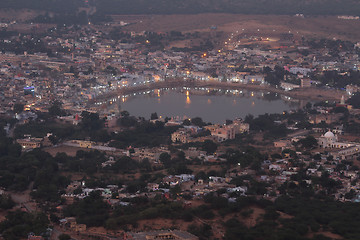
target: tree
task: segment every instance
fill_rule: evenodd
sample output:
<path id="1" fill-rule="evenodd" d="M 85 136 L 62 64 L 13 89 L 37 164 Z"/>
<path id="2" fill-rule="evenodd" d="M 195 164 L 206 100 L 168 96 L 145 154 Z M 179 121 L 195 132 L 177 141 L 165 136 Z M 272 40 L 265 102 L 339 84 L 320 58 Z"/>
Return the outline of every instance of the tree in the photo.
<path id="1" fill-rule="evenodd" d="M 211 154 L 215 152 L 216 151 L 218 146 L 217 145 L 217 144 L 210 140 L 205 140 L 202 146 L 202 149 L 208 153 L 206 154 Z"/>
<path id="2" fill-rule="evenodd" d="M 191 121 L 188 119 L 186 119 L 183 121 L 183 125 L 186 126 L 190 126 L 191 125 Z"/>
<path id="3" fill-rule="evenodd" d="M 153 120 L 158 119 L 158 116 L 156 112 L 151 114 L 151 118 L 149 119 Z"/>
<path id="4" fill-rule="evenodd" d="M 67 234 L 62 234 L 58 236 L 58 239 L 61 240 L 69 240 L 72 238 Z"/>
<path id="5" fill-rule="evenodd" d="M 110 207 L 106 202 L 104 202 L 103 198 L 100 191 L 94 191 L 89 194 L 89 196 L 67 207 L 63 213 L 67 216 L 75 216 L 78 223 L 82 223 L 87 225 L 88 227 L 97 226 L 103 226 L 105 222 L 108 217 L 108 211 Z"/>
<path id="6" fill-rule="evenodd" d="M 52 105 L 48 110 L 50 115 L 55 116 L 60 116 L 64 115 L 64 111 L 61 109 L 62 103 L 59 101 L 54 101 Z"/>
<path id="7" fill-rule="evenodd" d="M 76 69 L 73 67 L 75 66 L 70 66 L 69 71 L 70 73 L 74 73 L 75 75 Z"/>
<path id="8" fill-rule="evenodd" d="M 104 124 L 104 120 L 103 119 L 99 119 L 99 114 L 97 113 L 92 113 L 85 111 L 83 111 L 81 115 L 82 118 L 81 125 L 82 126 L 84 130 L 91 131 L 98 130 L 102 128 Z"/>
<path id="9" fill-rule="evenodd" d="M 46 232 L 46 228 L 48 227 L 49 221 L 47 216 L 43 213 L 32 214 L 20 210 L 16 210 L 16 211 L 8 213 L 5 220 L 0 223 L 0 232 L 2 233 L 2 237 L 7 240 L 24 239 L 26 238 L 29 232 L 33 232 L 36 234 L 40 234 Z"/>
<path id="10" fill-rule="evenodd" d="M 168 153 L 164 152 L 165 153 L 161 153 L 159 157 L 159 161 L 164 164 L 164 165 L 166 168 L 170 166 L 171 162 L 171 157 Z"/>
<path id="11" fill-rule="evenodd" d="M 353 108 L 360 108 L 360 92 L 358 92 L 354 94 L 351 98 L 347 100 L 347 103 L 353 106 Z"/>
<path id="12" fill-rule="evenodd" d="M 203 122 L 202 118 L 198 117 L 193 118 L 191 119 L 191 123 L 197 126 L 202 127 L 206 125 L 207 124 Z"/>
<path id="13" fill-rule="evenodd" d="M 312 108 L 312 103 L 308 102 L 305 107 L 307 110 L 308 108 L 308 110 Z"/>
<path id="14" fill-rule="evenodd" d="M 307 149 L 311 149 L 317 146 L 318 144 L 318 143 L 315 137 L 314 137 L 310 135 L 303 139 L 299 140 L 299 142 L 302 146 L 303 147 Z"/>
<path id="15" fill-rule="evenodd" d="M 121 111 L 120 114 L 122 117 L 126 117 L 130 116 L 129 112 L 127 111 Z"/>
<path id="16" fill-rule="evenodd" d="M 13 111 L 18 114 L 22 112 L 24 109 L 24 104 L 20 103 L 16 103 L 13 108 Z"/>

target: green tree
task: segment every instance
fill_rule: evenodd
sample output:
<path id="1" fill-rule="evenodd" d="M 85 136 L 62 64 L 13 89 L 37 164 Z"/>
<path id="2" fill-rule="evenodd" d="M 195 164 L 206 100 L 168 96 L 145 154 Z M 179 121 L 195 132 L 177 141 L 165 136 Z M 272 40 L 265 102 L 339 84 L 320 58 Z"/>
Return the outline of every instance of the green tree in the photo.
<path id="1" fill-rule="evenodd" d="M 172 160 L 171 162 L 171 157 L 168 153 L 164 152 L 165 153 L 161 153 L 159 157 L 159 160 L 166 168 L 170 167 Z"/>
<path id="2" fill-rule="evenodd" d="M 154 113 L 152 113 L 150 119 L 153 120 L 158 119 L 158 116 L 156 112 Z"/>
<path id="3" fill-rule="evenodd" d="M 360 92 L 356 92 L 358 93 L 355 93 L 352 97 L 347 100 L 347 103 L 353 106 L 353 108 L 358 108 L 356 109 L 360 108 Z"/>
<path id="4" fill-rule="evenodd" d="M 197 126 L 202 127 L 206 125 L 205 121 L 204 123 L 202 119 L 203 118 L 197 117 L 193 118 L 192 117 L 191 122 L 192 124 Z"/>
<path id="5" fill-rule="evenodd" d="M 206 154 L 212 154 L 216 151 L 218 146 L 217 145 L 217 144 L 210 140 L 205 140 L 202 145 L 202 149 L 208 153 Z"/>
<path id="6" fill-rule="evenodd" d="M 318 146 L 318 142 L 317 142 L 316 138 L 310 135 L 303 139 L 299 140 L 299 142 L 302 146 L 303 147 L 307 149 L 311 149 Z"/>
<path id="7" fill-rule="evenodd" d="M 67 234 L 62 234 L 58 236 L 58 240 L 70 240 L 71 238 L 72 237 Z"/>
<path id="8" fill-rule="evenodd" d="M 13 108 L 13 111 L 18 114 L 22 112 L 23 112 L 24 108 L 24 104 L 20 103 L 16 103 Z"/>
<path id="9" fill-rule="evenodd" d="M 50 115 L 55 116 L 61 116 L 65 114 L 64 110 L 62 110 L 61 105 L 62 107 L 62 103 L 59 101 L 54 101 L 52 105 L 48 110 Z"/>

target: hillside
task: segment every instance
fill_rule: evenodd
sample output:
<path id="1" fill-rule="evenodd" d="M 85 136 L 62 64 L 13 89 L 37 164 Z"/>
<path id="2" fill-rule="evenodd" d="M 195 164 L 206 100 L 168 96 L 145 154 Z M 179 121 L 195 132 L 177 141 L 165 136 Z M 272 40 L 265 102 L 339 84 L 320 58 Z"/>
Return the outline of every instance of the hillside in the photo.
<path id="1" fill-rule="evenodd" d="M 79 0 L 2 0 L 0 8 L 16 8 L 14 9 L 24 8 L 57 12 L 75 12 L 81 7 L 92 6 L 96 6 L 98 12 L 105 14 L 186 14 L 209 13 L 263 14 L 292 14 L 301 13 L 309 15 L 337 15 L 341 14 L 356 15 L 360 12 L 360 2 L 356 0 L 220 0 L 172 0 L 170 1 L 160 0 L 91 0 L 87 1 Z"/>

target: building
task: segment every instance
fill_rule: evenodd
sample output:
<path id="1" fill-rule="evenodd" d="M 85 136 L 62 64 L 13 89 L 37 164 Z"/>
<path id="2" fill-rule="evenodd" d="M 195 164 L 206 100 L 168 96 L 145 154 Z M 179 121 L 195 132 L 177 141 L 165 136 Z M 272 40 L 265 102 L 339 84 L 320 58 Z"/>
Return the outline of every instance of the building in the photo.
<path id="1" fill-rule="evenodd" d="M 311 87 L 312 82 L 311 81 L 309 78 L 305 78 L 301 79 L 301 88 L 306 88 Z"/>
<path id="2" fill-rule="evenodd" d="M 280 141 L 275 141 L 274 143 L 274 147 L 277 148 L 285 149 L 288 148 L 292 147 L 291 141 L 289 140 L 278 140 Z"/>
<path id="3" fill-rule="evenodd" d="M 335 136 L 331 131 L 328 131 L 320 137 L 318 139 L 318 143 L 320 147 L 325 148 L 335 148 L 337 147 L 336 143 L 338 142 L 338 138 L 336 134 Z"/>
<path id="4" fill-rule="evenodd" d="M 126 239 L 139 240 L 171 240 L 198 240 L 198 237 L 195 236 L 187 232 L 178 230 L 157 230 L 159 231 L 148 232 L 130 233 L 126 233 Z"/>
<path id="5" fill-rule="evenodd" d="M 329 131 L 317 139 L 320 147 L 325 148 L 330 150 L 330 155 L 331 155 L 336 159 L 351 159 L 359 155 L 360 153 L 360 144 L 349 142 L 342 142 L 338 141 L 338 137 L 333 132 Z"/>
<path id="6" fill-rule="evenodd" d="M 281 82 L 280 86 L 286 91 L 288 91 L 292 90 L 296 88 L 300 88 L 300 87 L 299 85 L 286 82 Z"/>
<path id="7" fill-rule="evenodd" d="M 24 95 L 33 95 L 34 97 L 35 92 L 35 88 L 32 86 L 29 87 L 29 86 L 25 87 L 24 87 L 23 91 L 24 89 Z"/>
<path id="8" fill-rule="evenodd" d="M 19 139 L 18 138 L 17 143 L 21 145 L 23 150 L 33 149 L 41 147 L 42 138 L 26 138 L 24 139 Z"/>
<path id="9" fill-rule="evenodd" d="M 263 84 L 265 83 L 264 76 L 262 75 L 247 75 L 244 77 L 245 83 L 259 84 Z"/>
<path id="10" fill-rule="evenodd" d="M 220 127 L 213 130 L 215 131 L 211 131 L 211 135 L 216 137 L 218 142 L 221 142 L 230 139 L 234 139 L 236 133 L 235 128 L 226 126 L 222 127 Z"/>
<path id="11" fill-rule="evenodd" d="M 242 121 L 242 119 L 235 119 L 232 124 L 226 125 L 218 125 L 218 124 L 206 126 L 204 128 L 209 131 L 211 132 L 211 136 L 215 137 L 215 141 L 221 142 L 230 139 L 234 139 L 236 134 L 240 134 L 249 131 L 249 124 Z"/>
<path id="12" fill-rule="evenodd" d="M 318 124 L 323 122 L 327 124 L 331 124 L 339 121 L 339 120 L 342 116 L 342 114 L 341 113 L 337 113 L 335 114 L 320 114 L 310 115 L 309 120 L 310 123 L 314 124 Z"/>
<path id="13" fill-rule="evenodd" d="M 356 85 L 347 85 L 346 87 L 346 91 L 349 96 L 351 96 L 355 93 L 360 91 L 360 87 Z"/>
<path id="14" fill-rule="evenodd" d="M 336 159 L 350 159 L 354 157 L 359 155 L 360 153 L 360 145 L 356 145 L 352 146 L 340 149 L 340 150 L 329 153 Z"/>
<path id="15" fill-rule="evenodd" d="M 356 144 L 348 142 L 339 142 L 338 140 L 338 136 L 333 133 L 334 132 L 329 131 L 325 133 L 325 134 L 318 138 L 318 143 L 320 147 L 324 148 L 343 149 L 344 149 L 356 146 Z"/>
<path id="16" fill-rule="evenodd" d="M 312 72 L 312 70 L 308 68 L 295 67 L 291 67 L 289 70 L 289 72 L 293 74 L 297 74 L 299 73 L 303 75 L 308 75 L 308 73 Z"/>
<path id="17" fill-rule="evenodd" d="M 181 128 L 176 131 L 177 132 L 172 133 L 171 138 L 172 142 L 177 142 L 186 143 L 188 142 L 190 138 L 190 134 L 189 130 L 184 128 Z"/>
<path id="18" fill-rule="evenodd" d="M 235 129 L 235 134 L 239 134 L 247 132 L 249 132 L 250 126 L 248 123 L 243 122 L 243 120 L 241 119 L 237 119 L 232 122 L 234 123 L 230 125 Z"/>

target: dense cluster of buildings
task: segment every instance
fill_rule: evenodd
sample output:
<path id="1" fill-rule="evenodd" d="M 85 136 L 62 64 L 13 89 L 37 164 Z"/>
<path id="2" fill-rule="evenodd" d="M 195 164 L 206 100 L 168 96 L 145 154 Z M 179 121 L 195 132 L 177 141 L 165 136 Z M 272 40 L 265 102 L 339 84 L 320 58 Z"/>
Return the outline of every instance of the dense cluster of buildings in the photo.
<path id="1" fill-rule="evenodd" d="M 315 73 L 320 74 L 327 70 L 338 70 L 346 74 L 350 70 L 360 70 L 360 58 L 355 50 L 341 51 L 334 57 L 328 48 L 312 48 L 304 43 L 297 42 L 289 35 L 280 39 L 281 47 L 273 47 L 261 45 L 242 46 L 239 39 L 244 38 L 249 42 L 257 43 L 265 41 L 255 36 L 239 36 L 227 41 L 224 48 L 209 50 L 204 53 L 173 50 L 158 50 L 150 51 L 148 47 L 151 43 L 146 33 L 131 33 L 127 43 L 113 40 L 107 33 L 89 28 L 78 30 L 70 28 L 60 35 L 54 27 L 46 37 L 36 38 L 32 35 L 12 36 L 0 40 L 1 45 L 21 44 L 24 40 L 44 46 L 41 51 L 15 53 L 10 51 L 3 51 L 0 55 L 0 114 L 16 117 L 18 125 L 35 120 L 38 116 L 35 112 L 47 112 L 54 101 L 61 100 L 63 108 L 71 115 L 60 117 L 55 121 L 70 123 L 76 125 L 82 121 L 79 115 L 84 110 L 98 112 L 107 118 L 105 126 L 109 128 L 115 126 L 120 117 L 97 102 L 93 104 L 90 100 L 116 90 L 148 85 L 170 79 L 182 79 L 188 81 L 207 81 L 240 84 L 269 85 L 265 69 L 272 71 L 278 66 L 287 73 L 278 86 L 288 92 L 297 88 L 309 88 L 320 83 L 313 78 Z M 159 194 L 170 200 L 169 193 L 172 187 L 179 186 L 181 190 L 180 196 L 185 194 L 196 200 L 200 200 L 208 193 L 219 193 L 230 202 L 237 200 L 233 196 L 255 195 L 248 191 L 252 186 L 246 178 L 241 186 L 235 184 L 231 181 L 242 176 L 251 176 L 255 181 L 266 184 L 266 191 L 260 196 L 271 200 L 280 195 L 279 187 L 292 180 L 292 176 L 298 174 L 300 169 L 288 152 L 282 152 L 279 159 L 274 157 L 260 162 L 261 174 L 250 167 L 244 167 L 237 165 L 232 169 L 228 169 L 223 176 L 212 175 L 199 178 L 192 174 L 166 175 L 159 182 L 146 182 L 146 190 L 129 193 L 126 186 L 108 185 L 103 188 L 88 188 L 82 181 L 73 181 L 68 187 L 62 197 L 70 204 L 76 199 L 86 198 L 92 191 L 100 191 L 105 200 L 112 206 L 131 204 L 128 200 L 137 197 L 155 198 Z M 314 127 L 312 133 L 319 135 L 316 139 L 319 147 L 323 151 L 316 154 L 317 160 L 313 155 L 297 150 L 296 143 L 308 136 L 310 132 L 301 130 L 273 143 L 276 150 L 292 150 L 297 156 L 297 160 L 306 166 L 306 184 L 313 185 L 315 191 L 323 191 L 323 186 L 310 180 L 313 175 L 318 177 L 327 172 L 330 178 L 342 182 L 334 194 L 335 198 L 342 201 L 360 201 L 360 185 L 358 181 L 359 169 L 348 165 L 342 168 L 338 167 L 345 160 L 357 159 L 360 154 L 360 144 L 340 139 L 344 127 L 335 124 L 343 117 L 343 113 L 334 113 L 318 107 L 314 113 L 309 115 L 308 122 L 315 125 L 327 124 L 332 126 L 330 132 L 324 127 Z M 153 166 L 161 168 L 160 158 L 161 154 L 172 154 L 171 150 L 182 144 L 210 140 L 220 145 L 224 141 L 236 139 L 236 135 L 249 132 L 250 128 L 249 124 L 239 119 L 223 124 L 208 125 L 201 127 L 183 124 L 183 119 L 166 119 L 160 118 L 151 121 L 163 121 L 165 126 L 182 126 L 171 134 L 171 145 L 158 147 L 140 147 L 125 149 L 110 148 L 108 143 L 99 143 L 88 140 L 69 140 L 61 142 L 63 146 L 89 150 L 94 149 L 109 153 L 108 159 L 101 163 L 101 168 L 106 169 L 114 165 L 118 157 L 127 156 L 140 162 L 146 160 Z M 225 154 L 221 149 L 214 155 L 207 154 L 202 148 L 190 147 L 183 151 L 185 160 L 197 160 L 207 164 L 220 164 L 227 161 Z M 199 239 L 188 233 L 175 230 L 138 233 L 128 233 L 127 239 Z M 35 138 L 28 136 L 16 140 L 25 151 L 52 145 L 50 135 L 43 138 Z M 85 232 L 87 227 L 83 224 L 77 224 L 75 218 L 67 218 L 60 221 L 62 227 L 75 232 Z M 343 94 L 349 96 L 360 91 L 360 86 L 348 84 Z M 15 105 L 19 103 L 24 104 L 24 112 L 14 113 Z M 119 99 L 126 101 L 128 94 L 115 99 L 106 99 L 113 103 Z M 345 197 L 352 189 L 357 195 L 351 199 Z M 9 136 L 10 126 L 6 126 L 6 130 Z M 289 129 L 294 126 L 286 125 Z"/>
<path id="2" fill-rule="evenodd" d="M 291 40 L 292 36 L 278 40 L 282 47 L 272 47 L 261 45 L 249 48 L 240 44 L 240 39 L 251 42 L 257 43 L 259 38 L 252 36 L 233 36 L 221 50 L 214 49 L 202 54 L 183 51 L 164 50 L 148 51 L 149 40 L 142 42 L 136 39 L 147 39 L 146 33 L 133 33 L 127 43 L 109 39 L 108 33 L 88 28 L 84 28 L 79 31 L 71 28 L 66 29 L 66 34 L 59 34 L 60 30 L 54 27 L 46 37 L 36 37 L 32 35 L 12 36 L 1 40 L 2 45 L 20 44 L 25 41 L 43 46 L 38 50 L 19 52 L 3 51 L 0 55 L 0 87 L 1 91 L 0 96 L 2 114 L 12 109 L 13 105 L 18 102 L 24 103 L 26 109 L 31 110 L 46 111 L 51 103 L 55 100 L 62 100 L 64 108 L 78 113 L 84 109 L 106 111 L 86 104 L 95 97 L 118 89 L 145 85 L 171 78 L 177 78 L 204 81 L 215 81 L 267 85 L 263 69 L 267 67 L 273 70 L 275 66 L 282 66 L 292 77 L 281 79 L 281 86 L 286 90 L 303 87 L 309 87 L 319 82 L 311 78 L 312 73 L 320 73 L 325 70 L 333 70 L 346 71 L 359 69 L 359 57 L 355 51 L 344 51 L 332 57 L 328 48 L 313 49 L 305 44 Z M 346 89 L 350 95 L 358 90 L 358 86 L 350 86 Z M 298 54 L 302 51 L 308 51 L 307 55 Z"/>
<path id="3" fill-rule="evenodd" d="M 171 139 L 173 143 L 179 142 L 183 143 L 203 141 L 208 140 L 212 140 L 217 142 L 221 142 L 232 139 L 235 139 L 235 135 L 238 134 L 244 133 L 249 131 L 249 124 L 244 122 L 240 119 L 235 119 L 231 124 L 227 125 L 219 125 L 219 124 L 204 126 L 203 129 L 197 127 L 191 126 L 178 129 L 178 130 L 171 135 Z M 203 131 L 208 131 L 210 135 L 204 136 L 198 136 L 198 134 Z"/>

